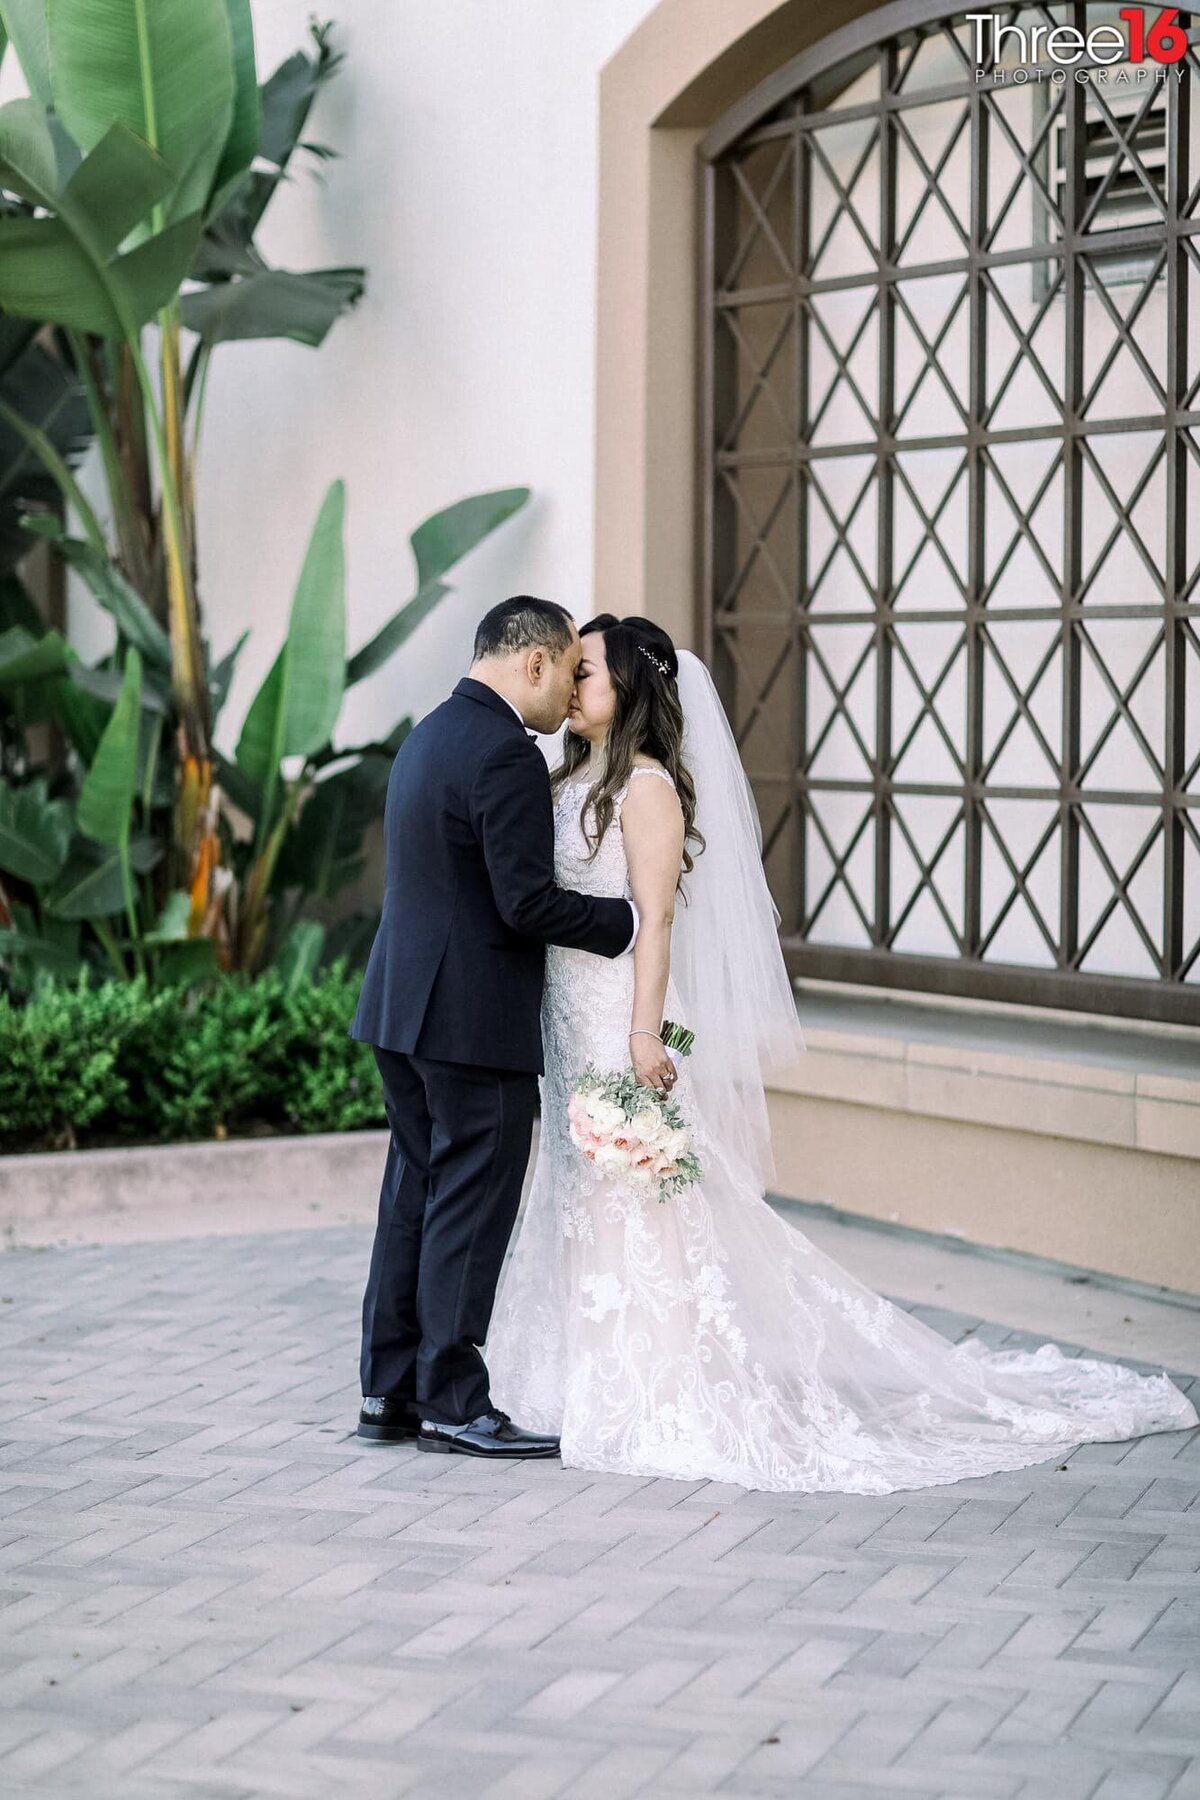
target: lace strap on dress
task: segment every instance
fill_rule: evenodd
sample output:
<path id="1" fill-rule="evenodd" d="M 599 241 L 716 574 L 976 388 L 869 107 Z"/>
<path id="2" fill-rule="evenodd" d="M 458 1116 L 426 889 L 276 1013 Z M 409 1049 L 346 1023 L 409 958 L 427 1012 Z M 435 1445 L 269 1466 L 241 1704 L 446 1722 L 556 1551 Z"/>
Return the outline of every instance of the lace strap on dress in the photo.
<path id="1" fill-rule="evenodd" d="M 664 780 L 674 789 L 675 785 L 673 779 L 667 770 L 655 765 L 634 765 L 629 778 L 620 791 L 620 798 L 623 799 L 627 793 L 633 777 L 640 775 L 650 775 L 657 776 Z"/>

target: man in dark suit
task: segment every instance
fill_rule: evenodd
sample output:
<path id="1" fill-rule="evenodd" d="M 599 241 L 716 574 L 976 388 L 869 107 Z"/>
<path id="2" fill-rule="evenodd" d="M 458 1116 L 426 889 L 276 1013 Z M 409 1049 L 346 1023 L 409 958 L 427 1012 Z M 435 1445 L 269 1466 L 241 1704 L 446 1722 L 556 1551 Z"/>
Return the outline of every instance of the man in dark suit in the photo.
<path id="1" fill-rule="evenodd" d="M 564 607 L 519 595 L 491 609 L 478 626 L 470 674 L 407 736 L 391 769 L 384 815 L 386 878 L 383 908 L 350 1034 L 374 1046 L 391 1133 L 363 1311 L 361 1436 L 386 1442 L 415 1437 L 421 1449 L 497 1457 L 558 1454 L 558 1439 L 522 1430 L 491 1404 L 483 1345 L 527 1167 L 542 1056 L 540 1025 L 545 943 L 616 957 L 632 948 L 638 921 L 631 901 L 568 892 L 555 885 L 552 805 L 547 766 L 533 738 L 563 726 L 582 652 L 578 630 Z"/>

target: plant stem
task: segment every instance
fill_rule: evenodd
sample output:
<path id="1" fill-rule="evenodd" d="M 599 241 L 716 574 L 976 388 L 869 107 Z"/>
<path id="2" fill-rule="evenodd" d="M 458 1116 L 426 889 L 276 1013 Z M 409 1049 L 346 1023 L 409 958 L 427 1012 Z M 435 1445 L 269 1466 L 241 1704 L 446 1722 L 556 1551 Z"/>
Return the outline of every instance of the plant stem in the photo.
<path id="1" fill-rule="evenodd" d="M 79 330 L 67 328 L 66 334 L 87 399 L 93 430 L 100 447 L 119 543 L 124 547 L 133 540 L 133 509 L 118 450 L 109 408 L 99 386 L 86 334 Z"/>
<path id="2" fill-rule="evenodd" d="M 91 922 L 98 938 L 109 957 L 122 981 L 128 979 L 128 972 L 121 954 L 114 934 L 110 925 L 104 919 L 93 919 Z"/>
<path id="3" fill-rule="evenodd" d="M 141 942 L 141 929 L 137 914 L 130 850 L 129 826 L 127 821 L 118 848 L 126 910 L 136 971 L 140 974 L 146 973 Z"/>

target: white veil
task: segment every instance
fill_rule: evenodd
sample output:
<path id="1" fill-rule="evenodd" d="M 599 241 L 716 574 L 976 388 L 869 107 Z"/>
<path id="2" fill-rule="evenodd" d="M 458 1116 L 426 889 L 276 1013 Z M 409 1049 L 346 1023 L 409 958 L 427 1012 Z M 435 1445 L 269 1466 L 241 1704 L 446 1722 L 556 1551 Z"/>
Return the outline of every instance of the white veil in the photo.
<path id="1" fill-rule="evenodd" d="M 683 896 L 676 907 L 672 938 L 672 976 L 686 1010 L 681 1023 L 696 1032 L 695 1046 L 682 1064 L 692 1081 L 700 1115 L 709 1134 L 753 1171 L 760 1192 L 775 1180 L 765 1093 L 766 1078 L 796 1062 L 806 1048 L 777 933 L 780 916 L 769 891 L 762 863 L 762 832 L 751 788 L 740 761 L 736 743 L 708 668 L 691 651 L 678 651 L 678 690 L 684 718 L 683 759 L 694 781 L 697 797 L 696 825 L 707 844 L 683 879 Z"/>

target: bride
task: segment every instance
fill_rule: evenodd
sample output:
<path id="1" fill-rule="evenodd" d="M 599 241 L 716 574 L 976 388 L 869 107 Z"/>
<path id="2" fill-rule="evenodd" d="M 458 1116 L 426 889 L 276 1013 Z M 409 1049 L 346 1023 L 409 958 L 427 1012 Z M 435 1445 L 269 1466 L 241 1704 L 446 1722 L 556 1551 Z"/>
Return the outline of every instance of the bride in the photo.
<path id="1" fill-rule="evenodd" d="M 596 894 L 633 896 L 642 920 L 633 955 L 615 959 L 549 946 L 542 1013 L 541 1139 L 531 1190 L 498 1292 L 486 1349 L 497 1404 L 535 1428 L 560 1435 L 563 1465 L 614 1473 L 727 1481 L 758 1489 L 882 1494 L 1037 1464 L 1085 1442 L 1193 1427 L 1197 1411 L 1165 1374 L 1145 1378 L 1116 1364 L 1066 1356 L 1048 1342 L 1035 1352 L 991 1351 L 972 1338 L 957 1346 L 862 1285 L 773 1210 L 763 1193 L 773 1178 L 764 1079 L 805 1051 L 762 866 L 759 821 L 732 735 L 706 667 L 648 620 L 603 615 L 582 626 L 583 650 L 559 768 L 554 773 L 556 877 L 562 886 Z M 660 1203 L 637 1179 L 597 1171 L 569 1136 L 568 1099 L 588 1062 L 605 1072 L 633 1069 L 641 1083 L 678 1103 L 701 1166 L 700 1179 Z M 675 1067 L 657 1035 L 667 1017 L 695 1031 L 694 1050 Z"/>

